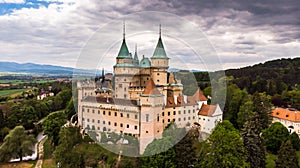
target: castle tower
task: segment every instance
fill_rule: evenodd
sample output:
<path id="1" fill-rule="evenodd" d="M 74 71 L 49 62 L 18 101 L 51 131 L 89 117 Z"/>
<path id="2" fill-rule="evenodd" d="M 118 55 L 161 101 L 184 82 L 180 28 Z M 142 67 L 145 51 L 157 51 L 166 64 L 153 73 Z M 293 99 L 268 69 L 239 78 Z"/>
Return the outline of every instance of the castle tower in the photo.
<path id="1" fill-rule="evenodd" d="M 122 44 L 117 57 L 116 59 L 116 63 L 114 66 L 114 77 L 115 75 L 114 83 L 115 81 L 114 90 L 115 92 L 114 97 L 116 98 L 125 99 L 129 99 L 130 97 L 129 92 L 128 94 L 129 87 L 135 83 L 139 83 L 138 78 L 134 78 L 135 75 L 139 74 L 139 66 L 135 64 L 134 65 L 134 60 L 129 52 L 125 39 L 125 24 L 123 24 L 123 39 Z"/>
<path id="2" fill-rule="evenodd" d="M 143 92 L 140 97 L 141 106 L 140 119 L 140 153 L 144 153 L 144 151 L 148 144 L 152 142 L 155 138 L 161 138 L 163 130 L 163 126 L 161 114 L 163 110 L 163 101 L 164 97 L 156 87 L 151 77 L 147 83 L 145 90 Z"/>
<path id="3" fill-rule="evenodd" d="M 159 39 L 152 57 L 151 58 L 151 71 L 153 80 L 156 85 L 163 85 L 163 86 L 167 85 L 167 72 L 169 65 L 169 58 L 168 58 L 164 48 L 163 43 L 161 37 L 161 25 L 159 28 Z"/>

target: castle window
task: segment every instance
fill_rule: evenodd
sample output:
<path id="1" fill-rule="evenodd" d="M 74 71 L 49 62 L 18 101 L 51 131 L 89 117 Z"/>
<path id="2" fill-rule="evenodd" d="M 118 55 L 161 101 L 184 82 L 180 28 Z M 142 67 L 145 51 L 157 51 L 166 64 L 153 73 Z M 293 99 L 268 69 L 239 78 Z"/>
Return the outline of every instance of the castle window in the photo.
<path id="1" fill-rule="evenodd" d="M 178 121 L 181 121 L 181 118 L 178 118 Z"/>
<path id="2" fill-rule="evenodd" d="M 103 124 L 105 124 L 105 121 L 103 121 Z"/>
<path id="3" fill-rule="evenodd" d="M 127 114 L 127 118 L 130 118 L 130 114 Z"/>
<path id="4" fill-rule="evenodd" d="M 184 110 L 184 114 L 186 114 L 186 110 Z"/>
<path id="5" fill-rule="evenodd" d="M 129 128 L 129 124 L 128 123 L 126 127 Z"/>
<path id="6" fill-rule="evenodd" d="M 175 109 L 175 107 L 172 108 Z"/>
<path id="7" fill-rule="evenodd" d="M 148 76 L 147 79 L 148 80 L 149 80 Z"/>
<path id="8" fill-rule="evenodd" d="M 176 115 L 176 111 L 173 111 L 173 115 Z"/>
<path id="9" fill-rule="evenodd" d="M 124 98 L 128 97 L 126 96 L 128 95 L 124 94 Z"/>
<path id="10" fill-rule="evenodd" d="M 134 126 L 134 129 L 137 130 L 137 126 Z"/>
<path id="11" fill-rule="evenodd" d="M 82 118 L 82 121 L 84 121 L 84 118 Z"/>
<path id="12" fill-rule="evenodd" d="M 110 110 L 108 114 L 110 117 L 111 113 Z"/>
<path id="13" fill-rule="evenodd" d="M 193 109 L 193 113 L 195 113 L 195 109 Z"/>
<path id="14" fill-rule="evenodd" d="M 91 120 L 87 119 L 87 123 L 88 122 Z"/>
<path id="15" fill-rule="evenodd" d="M 126 91 L 126 88 L 124 88 L 124 91 Z"/>
<path id="16" fill-rule="evenodd" d="M 84 112 L 84 108 L 82 108 L 82 112 Z"/>
<path id="17" fill-rule="evenodd" d="M 126 79 L 123 80 L 126 82 Z"/>
<path id="18" fill-rule="evenodd" d="M 181 111 L 178 111 L 179 116 L 181 113 Z"/>
<path id="19" fill-rule="evenodd" d="M 190 117 L 188 117 L 188 120 L 190 120 Z"/>
<path id="20" fill-rule="evenodd" d="M 188 110 L 188 113 L 190 113 L 190 110 Z"/>
<path id="21" fill-rule="evenodd" d="M 138 119 L 138 117 L 139 116 L 135 115 L 135 119 Z"/>
<path id="22" fill-rule="evenodd" d="M 157 116 L 157 120 L 159 123 L 159 116 Z"/>
<path id="23" fill-rule="evenodd" d="M 117 112 L 115 112 L 114 115 L 117 116 Z"/>
<path id="24" fill-rule="evenodd" d="M 117 126 L 117 123 L 115 121 L 114 126 Z"/>
<path id="25" fill-rule="evenodd" d="M 164 119 L 163 118 L 162 123 L 164 123 Z"/>
<path id="26" fill-rule="evenodd" d="M 168 122 L 170 122 L 170 119 L 168 119 Z"/>
<path id="27" fill-rule="evenodd" d="M 145 132 L 148 133 L 148 131 Z"/>
<path id="28" fill-rule="evenodd" d="M 89 109 L 87 109 L 88 114 L 89 113 Z"/>
<path id="29" fill-rule="evenodd" d="M 98 110 L 98 114 L 100 114 L 100 110 Z"/>
<path id="30" fill-rule="evenodd" d="M 100 120 L 98 120 L 98 123 L 100 123 Z"/>
<path id="31" fill-rule="evenodd" d="M 119 87 L 122 88 L 122 84 L 119 84 Z"/>
<path id="32" fill-rule="evenodd" d="M 103 111 L 103 115 L 105 115 L 105 111 Z"/>
<path id="33" fill-rule="evenodd" d="M 146 122 L 149 122 L 149 114 L 146 114 Z"/>
<path id="34" fill-rule="evenodd" d="M 185 121 L 186 119 L 184 116 L 183 120 Z"/>
<path id="35" fill-rule="evenodd" d="M 123 127 L 123 124 L 121 122 L 120 127 Z"/>
<path id="36" fill-rule="evenodd" d="M 123 113 L 120 113 L 120 116 L 123 117 Z"/>
<path id="37" fill-rule="evenodd" d="M 161 74 L 157 73 L 158 76 Z"/>
<path id="38" fill-rule="evenodd" d="M 170 116 L 170 112 L 168 112 L 168 116 Z"/>
<path id="39" fill-rule="evenodd" d="M 195 119 L 195 116 L 193 116 L 193 119 Z"/>
<path id="40" fill-rule="evenodd" d="M 164 116 L 164 112 L 162 112 L 162 116 Z"/>
<path id="41" fill-rule="evenodd" d="M 159 82 L 159 80 L 156 81 Z"/>
<path id="42" fill-rule="evenodd" d="M 92 113 L 94 113 L 95 112 L 93 108 Z"/>
<path id="43" fill-rule="evenodd" d="M 173 122 L 175 122 L 175 119 L 173 119 Z"/>
<path id="44" fill-rule="evenodd" d="M 111 122 L 109 120 L 108 125 L 111 125 Z"/>
<path id="45" fill-rule="evenodd" d="M 98 130 L 100 130 L 100 127 L 97 127 Z"/>

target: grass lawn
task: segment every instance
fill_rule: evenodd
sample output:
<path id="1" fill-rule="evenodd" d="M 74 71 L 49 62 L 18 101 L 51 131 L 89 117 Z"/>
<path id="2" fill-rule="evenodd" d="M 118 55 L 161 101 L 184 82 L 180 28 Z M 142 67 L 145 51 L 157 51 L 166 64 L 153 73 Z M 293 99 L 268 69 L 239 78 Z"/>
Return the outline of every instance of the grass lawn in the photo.
<path id="1" fill-rule="evenodd" d="M 29 89 L 9 89 L 7 90 L 0 90 L 0 97 L 10 96 L 18 94 L 20 94 L 24 91 Z"/>
<path id="2" fill-rule="evenodd" d="M 12 163 L 0 164 L 0 168 L 34 168 L 36 163 L 36 161 L 25 161 L 27 162 L 23 161 L 25 162 L 18 162 Z"/>

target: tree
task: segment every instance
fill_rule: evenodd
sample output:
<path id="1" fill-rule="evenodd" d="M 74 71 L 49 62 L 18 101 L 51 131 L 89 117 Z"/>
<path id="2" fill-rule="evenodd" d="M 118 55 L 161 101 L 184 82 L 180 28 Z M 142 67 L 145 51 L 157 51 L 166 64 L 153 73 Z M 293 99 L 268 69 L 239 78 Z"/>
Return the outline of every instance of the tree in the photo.
<path id="1" fill-rule="evenodd" d="M 176 156 L 174 148 L 172 148 L 173 145 L 171 141 L 169 136 L 168 138 L 156 139 L 147 146 L 145 150 L 144 155 L 147 157 L 142 157 L 141 160 L 142 168 L 146 168 L 150 167 L 157 168 L 175 168 L 176 166 L 175 159 L 176 161 Z"/>
<path id="2" fill-rule="evenodd" d="M 300 140 L 298 134 L 295 132 L 293 132 L 289 137 L 288 139 L 290 140 L 292 144 L 294 149 L 297 151 L 299 151 L 300 149 Z"/>
<path id="3" fill-rule="evenodd" d="M 243 128 L 244 125 L 247 120 L 252 116 L 253 116 L 253 102 L 250 100 L 246 101 L 244 104 L 243 103 L 240 107 L 239 111 L 237 115 L 237 121 L 238 127 L 239 129 Z"/>
<path id="4" fill-rule="evenodd" d="M 64 127 L 60 130 L 59 135 L 59 144 L 55 152 L 55 161 L 60 163 L 61 167 L 84 167 L 84 162 L 83 155 L 80 153 L 76 153 L 74 149 L 76 149 L 74 147 L 82 142 L 82 137 L 80 133 L 80 128 L 78 127 Z"/>
<path id="5" fill-rule="evenodd" d="M 49 136 L 50 139 L 51 137 L 55 146 L 58 145 L 59 135 L 60 128 L 66 123 L 66 118 L 64 113 L 62 112 L 64 111 L 57 111 L 59 112 L 54 112 L 48 115 L 45 119 L 42 124 L 42 126 L 44 133 L 45 134 Z"/>
<path id="6" fill-rule="evenodd" d="M 28 135 L 26 132 L 24 127 L 22 126 L 17 126 L 12 130 L 11 130 L 7 136 L 5 138 L 3 143 L 0 148 L 0 160 L 6 162 L 10 160 L 12 158 L 20 158 L 21 162 L 23 156 L 30 155 L 33 153 L 33 146 L 36 141 L 36 140 L 33 135 Z"/>
<path id="7" fill-rule="evenodd" d="M 264 139 L 266 144 L 267 150 L 274 154 L 277 154 L 278 150 L 279 150 L 282 143 L 286 141 L 289 136 L 289 134 L 288 130 L 285 126 L 278 122 L 275 122 L 268 128 L 264 130 L 263 129 L 262 135 L 263 139 Z"/>
<path id="8" fill-rule="evenodd" d="M 260 135 L 261 133 L 260 129 L 256 126 L 258 125 L 260 121 L 257 113 L 256 113 L 246 121 L 243 130 L 242 135 L 244 146 L 246 150 L 247 154 L 247 161 L 250 165 L 251 168 L 258 168 L 256 167 L 262 168 L 266 167 L 266 155 L 265 148 L 263 142 L 263 140 Z"/>
<path id="9" fill-rule="evenodd" d="M 176 159 L 177 163 L 177 167 L 184 168 L 186 168 L 190 166 L 196 159 L 195 147 L 193 146 L 195 141 L 198 141 L 198 137 L 199 135 L 198 130 L 194 129 L 191 129 L 186 135 L 183 139 L 182 139 L 175 145 Z"/>
<path id="10" fill-rule="evenodd" d="M 271 112 L 271 105 L 269 99 L 270 99 L 265 93 L 261 93 L 255 92 L 253 96 L 253 103 L 254 107 L 253 111 L 258 113 L 260 122 L 259 125 L 257 125 L 258 128 L 262 130 L 269 127 L 268 126 L 271 124 L 271 117 L 269 117 L 269 115 Z"/>
<path id="11" fill-rule="evenodd" d="M 225 120 L 221 123 L 218 123 L 214 130 L 210 136 L 206 141 L 203 149 L 204 151 L 200 158 L 200 163 L 195 166 L 200 167 L 212 168 L 219 167 L 244 167 L 248 166 L 246 161 L 247 157 L 246 156 L 246 152 L 240 135 L 239 134 L 238 130 L 234 128 L 232 124 L 229 121 Z"/>
<path id="12" fill-rule="evenodd" d="M 67 116 L 68 119 L 72 119 L 71 118 L 75 113 L 76 115 L 75 107 L 74 106 L 74 102 L 72 98 L 71 98 L 67 105 L 65 112 Z"/>
<path id="13" fill-rule="evenodd" d="M 282 144 L 279 151 L 278 155 L 278 159 L 276 161 L 276 168 L 299 168 L 298 162 L 298 158 L 295 149 L 294 150 L 292 144 L 290 140 L 285 141 L 287 142 L 282 143 Z"/>

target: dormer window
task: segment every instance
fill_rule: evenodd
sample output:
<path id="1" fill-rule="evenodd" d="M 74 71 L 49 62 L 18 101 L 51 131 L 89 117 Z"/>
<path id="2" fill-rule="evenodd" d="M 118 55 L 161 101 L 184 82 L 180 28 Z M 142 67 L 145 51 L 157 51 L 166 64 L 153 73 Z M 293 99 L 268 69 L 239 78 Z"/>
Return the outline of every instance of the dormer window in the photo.
<path id="1" fill-rule="evenodd" d="M 276 115 L 279 115 L 279 112 L 277 112 Z"/>
<path id="2" fill-rule="evenodd" d="M 286 115 L 286 117 L 289 117 L 289 115 Z"/>

